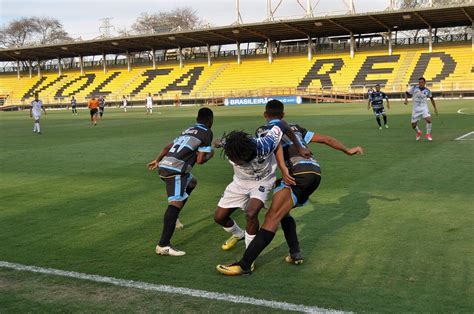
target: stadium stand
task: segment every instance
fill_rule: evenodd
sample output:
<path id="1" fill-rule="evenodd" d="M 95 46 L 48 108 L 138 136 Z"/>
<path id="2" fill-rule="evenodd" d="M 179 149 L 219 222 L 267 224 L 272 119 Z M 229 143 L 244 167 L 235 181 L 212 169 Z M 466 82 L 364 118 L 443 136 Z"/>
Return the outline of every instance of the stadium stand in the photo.
<path id="1" fill-rule="evenodd" d="M 436 93 L 465 97 L 474 95 L 473 51 L 474 45 L 472 35 L 446 40 L 437 36 L 406 38 L 408 44 L 384 40 L 387 30 L 413 30 L 434 27 L 472 26 L 473 5 L 447 7 L 357 14 L 334 17 L 321 17 L 287 21 L 260 23 L 192 31 L 118 38 L 36 47 L 0 49 L 0 62 L 16 62 L 16 66 L 0 74 L 0 105 L 26 105 L 30 103 L 34 92 L 38 92 L 42 100 L 49 105 L 67 104 L 73 94 L 81 104 L 93 95 L 104 95 L 108 102 L 118 102 L 125 94 L 131 102 L 142 102 L 148 93 L 155 95 L 164 103 L 171 103 L 176 97 L 187 103 L 198 99 L 215 103 L 228 97 L 293 95 L 319 100 L 345 100 L 347 94 L 351 101 L 365 95 L 368 88 L 381 83 L 385 92 L 400 95 L 421 76 L 425 76 L 429 87 Z M 77 62 L 77 57 L 109 54 L 122 55 L 126 51 L 126 60 L 93 64 L 89 67 Z M 237 43 L 260 43 L 254 50 L 226 51 L 211 59 L 209 47 Z M 67 68 L 50 68 L 35 69 L 24 65 L 32 60 L 60 60 L 60 58 L 72 58 Z M 130 49 L 136 53 L 149 50 L 151 45 L 164 56 L 173 56 L 157 62 L 135 60 L 132 66 Z M 292 52 L 294 41 L 304 45 L 308 38 L 318 39 L 305 56 L 302 51 Z M 367 41 L 355 41 L 354 34 L 383 38 L 379 46 L 367 46 Z M 325 49 L 319 38 L 325 38 L 331 46 L 343 44 L 341 49 Z M 202 48 L 203 43 L 207 44 L 206 52 L 193 55 L 191 47 Z M 268 48 L 271 41 L 283 42 L 284 49 Z M 337 95 L 330 99 L 325 94 Z M 177 47 L 185 48 L 180 54 Z M 388 50 L 388 42 L 393 43 Z M 38 70 L 38 75 L 31 74 Z"/>
<path id="2" fill-rule="evenodd" d="M 359 51 L 352 60 L 350 56 L 337 53 L 320 53 L 310 61 L 302 55 L 276 57 L 271 65 L 265 57 L 254 57 L 243 60 L 242 64 L 238 64 L 233 60 L 217 60 L 210 66 L 202 62 L 190 62 L 181 68 L 176 64 L 161 65 L 154 69 L 143 67 L 128 72 L 126 68 L 115 68 L 105 73 L 100 70 L 88 71 L 82 75 L 77 71 L 64 71 L 60 77 L 55 73 L 46 73 L 40 78 L 22 77 L 19 82 L 15 75 L 0 75 L 1 94 L 8 94 L 12 102 L 27 103 L 32 99 L 34 91 L 38 91 L 41 98 L 50 103 L 66 102 L 73 95 L 80 101 L 85 101 L 92 95 L 102 95 L 111 100 L 118 100 L 124 95 L 137 99 L 144 99 L 146 94 L 162 95 L 167 98 L 174 98 L 177 93 L 182 97 L 207 97 L 248 96 L 263 93 L 267 90 L 293 90 L 297 93 L 303 93 L 309 90 L 329 89 L 343 92 L 356 91 L 363 92 L 377 83 L 382 84 L 387 92 L 403 92 L 409 84 L 415 83 L 420 76 L 425 76 L 434 91 L 451 91 L 474 90 L 473 58 L 472 47 L 466 44 L 454 44 L 435 48 L 432 53 L 427 53 L 425 48 L 408 48 L 395 50 L 390 57 L 385 50 Z"/>

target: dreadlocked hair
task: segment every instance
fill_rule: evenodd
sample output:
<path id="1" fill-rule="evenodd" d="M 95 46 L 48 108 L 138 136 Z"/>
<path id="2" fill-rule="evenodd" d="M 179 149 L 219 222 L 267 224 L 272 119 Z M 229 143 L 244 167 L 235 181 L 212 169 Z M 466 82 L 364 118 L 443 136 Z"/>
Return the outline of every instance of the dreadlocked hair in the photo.
<path id="1" fill-rule="evenodd" d="M 251 135 L 245 132 L 241 131 L 233 131 L 228 134 L 226 134 L 223 140 L 224 146 L 223 145 L 225 155 L 233 162 L 240 161 L 249 162 L 256 157 L 256 145 Z"/>

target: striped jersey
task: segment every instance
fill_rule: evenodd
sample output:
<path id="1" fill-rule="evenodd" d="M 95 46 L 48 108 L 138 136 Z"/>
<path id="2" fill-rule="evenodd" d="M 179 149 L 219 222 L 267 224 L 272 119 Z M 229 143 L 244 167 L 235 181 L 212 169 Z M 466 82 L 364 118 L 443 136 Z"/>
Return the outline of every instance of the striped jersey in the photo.
<path id="1" fill-rule="evenodd" d="M 244 165 L 238 165 L 229 160 L 229 161 L 233 167 L 234 172 L 234 176 L 233 180 L 239 182 L 243 181 L 247 182 L 264 181 L 273 181 L 277 179 L 275 173 L 277 165 L 275 155 L 275 151 L 278 147 L 283 135 L 283 133 L 280 126 L 276 124 L 270 128 L 263 137 L 257 137 L 253 139 L 256 150 L 256 157 L 248 163 Z"/>
<path id="2" fill-rule="evenodd" d="M 212 145 L 213 134 L 211 130 L 201 123 L 197 123 L 197 124 L 185 130 L 176 138 L 175 138 L 169 151 L 159 163 L 159 171 L 161 176 L 172 176 L 172 175 L 189 173 L 196 162 L 197 158 L 197 152 L 203 152 L 210 153 L 212 150 L 211 143 Z"/>
<path id="3" fill-rule="evenodd" d="M 287 135 L 283 135 L 281 142 L 283 149 L 285 162 L 291 174 L 300 173 L 308 171 L 311 172 L 317 171 L 319 173 L 320 166 L 314 156 L 308 159 L 302 157 L 299 153 L 298 148 L 290 139 Z M 311 142 L 314 132 L 309 131 L 297 124 L 289 123 L 291 128 L 300 142 L 306 147 Z M 264 136 L 272 126 L 280 120 L 272 120 L 265 125 L 257 129 L 256 132 L 256 136 Z"/>
<path id="4" fill-rule="evenodd" d="M 372 108 L 375 109 L 379 109 L 384 108 L 384 107 L 383 103 L 384 99 L 388 99 L 388 97 L 384 92 L 380 92 L 374 91 L 373 92 L 369 94 L 369 99 L 371 103 Z"/>
<path id="5" fill-rule="evenodd" d="M 105 100 L 101 95 L 98 99 L 99 105 L 99 107 L 103 108 L 104 106 L 105 108 Z"/>

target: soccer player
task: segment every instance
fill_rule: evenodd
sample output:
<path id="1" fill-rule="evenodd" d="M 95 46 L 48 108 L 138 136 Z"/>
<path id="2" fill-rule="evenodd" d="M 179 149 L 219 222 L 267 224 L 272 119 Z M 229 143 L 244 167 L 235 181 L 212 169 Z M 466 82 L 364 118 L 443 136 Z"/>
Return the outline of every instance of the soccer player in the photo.
<path id="1" fill-rule="evenodd" d="M 266 215 L 263 223 L 255 238 L 246 250 L 241 260 L 231 264 L 217 266 L 217 271 L 226 275 L 234 275 L 251 274 L 252 266 L 258 256 L 271 242 L 275 235 L 278 226 L 281 222 L 290 253 L 285 259 L 288 263 L 298 264 L 303 263 L 296 231 L 296 224 L 289 212 L 294 208 L 304 205 L 308 200 L 311 194 L 318 188 L 321 178 L 320 166 L 315 158 L 304 159 L 299 155 L 294 143 L 297 143 L 284 136 L 282 142 L 286 164 L 290 170 L 290 174 L 297 184 L 289 185 L 283 179 L 274 192 L 271 205 Z M 289 124 L 298 138 L 298 141 L 306 145 L 312 142 L 322 143 L 349 155 L 362 154 L 364 150 L 360 147 L 347 148 L 337 140 L 331 137 L 309 131 L 296 124 Z M 283 118 L 284 114 L 283 104 L 274 103 L 271 108 L 267 108 L 265 116 L 269 124 L 256 131 L 260 133 L 267 132 L 278 120 Z"/>
<path id="2" fill-rule="evenodd" d="M 73 115 L 77 115 L 77 104 L 76 100 L 74 96 L 72 96 L 71 103 L 72 113 Z"/>
<path id="3" fill-rule="evenodd" d="M 290 181 L 289 172 L 283 161 L 283 153 L 281 149 L 277 152 L 279 156 L 275 159 L 275 152 L 279 146 L 280 141 L 284 132 L 295 140 L 297 139 L 285 121 L 278 120 L 268 131 L 264 137 L 255 138 L 242 131 L 233 131 L 224 138 L 221 145 L 226 155 L 233 167 L 234 172 L 233 181 L 227 186 L 215 212 L 214 219 L 226 232 L 231 233 L 231 237 L 222 245 L 222 250 L 229 250 L 240 240 L 245 239 L 246 248 L 252 242 L 259 227 L 258 215 L 270 193 L 276 180 L 275 172 L 277 166 L 276 159 L 282 160 L 279 164 L 283 175 Z M 245 233 L 231 217 L 232 213 L 239 208 L 243 209 L 246 215 L 246 226 Z M 296 150 L 303 155 L 310 156 L 310 151 L 301 146 L 297 146 L 302 150 Z M 269 103 L 276 101 L 272 99 Z"/>
<path id="4" fill-rule="evenodd" d="M 213 135 L 211 129 L 213 122 L 213 112 L 208 108 L 201 108 L 198 112 L 196 124 L 183 131 L 173 142 L 164 147 L 156 159 L 147 164 L 150 171 L 158 168 L 159 177 L 165 182 L 169 205 L 164 215 L 164 224 L 161 237 L 156 247 L 155 252 L 159 255 L 180 256 L 185 255 L 185 252 L 177 249 L 171 245 L 171 239 L 175 229 L 180 227 L 177 221 L 179 214 L 197 184 L 197 180 L 192 176 L 191 171 L 195 163 L 199 164 L 203 164 L 210 160 L 213 156 L 214 152 L 211 147 Z"/>
<path id="5" fill-rule="evenodd" d="M 416 140 L 418 141 L 422 136 L 423 132 L 419 129 L 418 125 L 418 121 L 422 118 L 426 121 L 426 136 L 425 136 L 428 141 L 432 141 L 431 130 L 432 132 L 432 121 L 427 102 L 427 98 L 429 98 L 437 116 L 438 112 L 432 93 L 426 86 L 426 81 L 424 77 L 420 77 L 417 86 L 412 87 L 406 92 L 404 104 L 407 105 L 408 103 L 408 96 L 411 95 L 413 96 L 413 107 L 411 121 L 411 127 L 415 130 L 416 134 Z"/>
<path id="6" fill-rule="evenodd" d="M 90 110 L 90 116 L 91 124 L 96 125 L 97 123 L 97 116 L 99 104 L 98 100 L 93 96 L 92 97 L 88 103 L 88 107 Z"/>
<path id="7" fill-rule="evenodd" d="M 150 115 L 152 114 L 153 106 L 153 96 L 152 98 L 151 94 L 150 92 L 146 98 L 146 109 L 147 115 L 150 114 Z"/>
<path id="8" fill-rule="evenodd" d="M 382 92 L 379 84 L 375 85 L 375 91 L 369 92 L 368 109 L 367 108 L 368 111 L 372 105 L 372 107 L 373 111 L 380 130 L 382 130 L 381 119 L 380 121 L 380 116 L 383 116 L 384 124 L 384 128 L 389 128 L 387 122 L 387 115 L 386 115 L 383 103 L 384 99 L 387 101 L 387 108 L 390 109 L 390 105 L 388 97 L 384 92 Z"/>
<path id="9" fill-rule="evenodd" d="M 101 120 L 105 109 L 105 100 L 103 96 L 101 94 L 98 98 L 99 106 L 99 112 L 100 118 Z"/>
<path id="10" fill-rule="evenodd" d="M 125 95 L 124 94 L 122 99 L 123 109 L 126 114 L 127 110 L 128 101 L 127 99 Z"/>
<path id="11" fill-rule="evenodd" d="M 41 131 L 40 126 L 41 110 L 46 114 L 45 108 L 44 108 L 41 100 L 39 100 L 38 95 L 39 97 L 38 92 L 34 92 L 34 99 L 31 103 L 30 112 L 30 117 L 34 118 L 34 122 L 33 133 L 42 134 Z"/>

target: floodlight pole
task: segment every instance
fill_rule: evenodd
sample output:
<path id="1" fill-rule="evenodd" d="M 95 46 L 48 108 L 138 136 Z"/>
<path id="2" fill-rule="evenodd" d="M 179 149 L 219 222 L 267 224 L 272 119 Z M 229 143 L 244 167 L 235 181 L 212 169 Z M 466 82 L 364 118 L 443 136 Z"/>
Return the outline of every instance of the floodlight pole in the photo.
<path id="1" fill-rule="evenodd" d="M 82 76 L 84 73 L 84 64 L 83 57 L 81 54 L 79 57 L 80 73 Z"/>
<path id="2" fill-rule="evenodd" d="M 306 13 L 307 17 L 313 17 L 313 12 L 311 4 L 311 0 L 307 0 L 306 3 Z"/>
<path id="3" fill-rule="evenodd" d="M 16 63 L 17 65 L 17 77 L 19 81 L 20 78 L 20 62 L 18 59 Z"/>
<path id="4" fill-rule="evenodd" d="M 178 47 L 178 52 L 179 64 L 180 68 L 183 68 L 183 63 L 182 48 L 180 47 Z"/>
<path id="5" fill-rule="evenodd" d="M 207 56 L 208 66 L 211 66 L 211 58 L 210 45 L 208 44 L 206 45 L 207 49 Z"/>
<path id="6" fill-rule="evenodd" d="M 37 59 L 37 68 L 38 66 L 37 70 L 37 74 L 38 78 L 41 78 L 41 74 L 40 61 L 41 60 Z"/>
<path id="7" fill-rule="evenodd" d="M 388 52 L 389 56 L 392 56 L 392 33 L 390 30 L 388 33 Z"/>
<path id="8" fill-rule="evenodd" d="M 131 70 L 131 59 L 130 54 L 127 50 L 126 52 L 127 68 L 128 72 L 132 71 Z"/>
<path id="9" fill-rule="evenodd" d="M 58 76 L 61 76 L 62 74 L 61 59 L 62 58 L 58 57 Z"/>
<path id="10" fill-rule="evenodd" d="M 102 54 L 103 62 L 103 72 L 106 73 L 107 71 L 106 56 L 106 54 L 104 53 Z"/>
<path id="11" fill-rule="evenodd" d="M 354 35 L 351 31 L 350 36 L 350 55 L 351 59 L 353 59 L 355 55 L 355 42 Z"/>
<path id="12" fill-rule="evenodd" d="M 236 17 L 235 25 L 236 24 L 241 24 L 243 23 L 240 11 L 240 0 L 235 0 Z"/>
<path id="13" fill-rule="evenodd" d="M 428 37 L 429 43 L 429 52 L 431 53 L 433 49 L 433 43 L 432 34 L 433 36 L 432 28 L 433 27 L 429 26 L 429 39 Z"/>
<path id="14" fill-rule="evenodd" d="M 240 66 L 241 62 L 241 55 L 240 46 L 240 42 L 238 42 L 236 43 L 237 47 L 237 62 Z"/>
<path id="15" fill-rule="evenodd" d="M 32 64 L 31 60 L 28 60 L 29 75 L 30 80 L 32 77 Z"/>
<path id="16" fill-rule="evenodd" d="M 312 59 L 312 44 L 313 44 L 312 40 L 310 36 L 308 36 L 308 60 L 311 61 Z"/>
<path id="17" fill-rule="evenodd" d="M 155 49 L 152 49 L 152 63 L 153 69 L 156 69 L 156 53 Z"/>
<path id="18" fill-rule="evenodd" d="M 273 44 L 271 40 L 269 39 L 267 39 L 267 46 L 268 60 L 269 64 L 272 64 L 273 60 Z"/>

